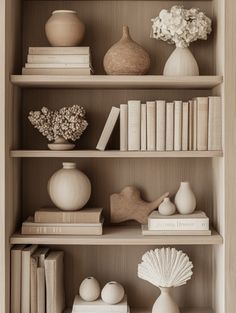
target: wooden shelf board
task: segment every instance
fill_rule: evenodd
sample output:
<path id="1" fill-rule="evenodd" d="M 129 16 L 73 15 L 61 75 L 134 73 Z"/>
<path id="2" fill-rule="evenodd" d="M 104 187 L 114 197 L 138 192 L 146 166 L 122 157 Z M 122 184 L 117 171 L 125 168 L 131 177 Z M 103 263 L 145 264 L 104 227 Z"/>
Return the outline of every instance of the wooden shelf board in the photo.
<path id="1" fill-rule="evenodd" d="M 81 150 L 61 151 L 39 150 L 13 150 L 9 153 L 11 157 L 20 158 L 20 157 L 27 158 L 43 158 L 47 157 L 48 158 L 52 157 L 57 158 L 103 158 L 205 158 L 222 157 L 224 152 L 220 151 L 166 151 L 162 152 L 156 151 L 129 151 L 107 150 L 103 151 L 93 150 Z"/>
<path id="2" fill-rule="evenodd" d="M 209 308 L 181 308 L 181 313 L 213 313 L 213 310 Z M 152 309 L 144 308 L 131 308 L 131 313 L 151 313 L 152 311 Z M 71 313 L 72 311 L 72 309 L 71 308 L 67 308 L 64 312 L 65 313 Z"/>
<path id="3" fill-rule="evenodd" d="M 115 226 L 113 227 L 105 227 L 103 236 L 91 236 L 47 235 L 22 235 L 19 233 L 15 233 L 10 239 L 10 244 L 27 244 L 70 245 L 217 245 L 223 243 L 223 239 L 214 229 L 211 236 L 143 236 L 140 227 Z"/>
<path id="4" fill-rule="evenodd" d="M 61 76 L 27 75 L 11 75 L 11 82 L 15 85 L 22 87 L 56 88 L 67 88 L 104 89 L 154 89 L 158 88 L 163 89 L 210 89 L 222 83 L 223 79 L 222 76 L 206 76 L 172 77 L 157 75 L 131 76 L 111 76 L 107 75 L 81 76 Z"/>

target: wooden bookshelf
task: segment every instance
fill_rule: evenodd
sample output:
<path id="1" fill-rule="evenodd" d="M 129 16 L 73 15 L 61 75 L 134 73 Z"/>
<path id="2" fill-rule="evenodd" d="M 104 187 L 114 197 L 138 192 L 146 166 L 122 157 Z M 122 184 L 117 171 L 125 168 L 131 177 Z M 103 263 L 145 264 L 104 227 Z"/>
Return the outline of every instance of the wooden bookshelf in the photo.
<path id="1" fill-rule="evenodd" d="M 195 307 L 197 308 L 181 308 L 181 313 L 213 313 L 213 310 L 209 308 L 199 308 Z M 151 307 L 150 309 L 144 308 L 131 308 L 131 313 L 151 313 Z M 65 313 L 71 313 L 72 311 L 72 309 L 71 308 L 67 308 L 64 312 Z"/>

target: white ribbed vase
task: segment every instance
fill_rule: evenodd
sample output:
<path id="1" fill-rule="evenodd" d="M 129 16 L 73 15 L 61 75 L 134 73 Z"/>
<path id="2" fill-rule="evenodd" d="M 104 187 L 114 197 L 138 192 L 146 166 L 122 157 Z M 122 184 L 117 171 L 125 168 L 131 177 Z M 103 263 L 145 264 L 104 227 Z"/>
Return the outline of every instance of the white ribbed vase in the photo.
<path id="1" fill-rule="evenodd" d="M 154 304 L 152 309 L 152 313 L 180 313 L 179 309 L 177 305 L 171 296 L 170 292 L 171 288 L 164 288 L 160 287 L 161 293 Z"/>
<path id="2" fill-rule="evenodd" d="M 179 213 L 182 214 L 189 214 L 193 213 L 196 207 L 196 198 L 192 190 L 189 182 L 181 182 L 178 192 L 176 193 L 175 200 L 175 204 Z"/>

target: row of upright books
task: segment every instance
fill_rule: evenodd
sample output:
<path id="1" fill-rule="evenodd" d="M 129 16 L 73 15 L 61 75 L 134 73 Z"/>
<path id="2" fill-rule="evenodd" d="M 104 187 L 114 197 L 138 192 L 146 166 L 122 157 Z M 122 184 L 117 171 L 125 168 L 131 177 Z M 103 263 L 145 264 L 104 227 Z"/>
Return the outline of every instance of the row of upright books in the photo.
<path id="1" fill-rule="evenodd" d="M 50 251 L 48 248 L 35 245 L 15 245 L 11 251 L 11 313 L 62 313 L 65 308 L 64 273 L 63 274 L 64 268 L 64 251 Z"/>
<path id="2" fill-rule="evenodd" d="M 27 61 L 25 65 L 22 70 L 22 75 L 86 75 L 90 75 L 93 71 L 91 63 L 91 53 L 89 47 L 30 47 L 28 52 Z"/>
<path id="3" fill-rule="evenodd" d="M 179 101 L 167 102 L 163 100 L 149 101 L 143 103 L 139 100 L 131 100 L 126 104 L 121 104 L 119 108 L 113 106 L 97 145 L 97 150 L 105 150 L 110 137 L 117 121 L 120 115 L 120 151 L 187 151 L 222 150 L 222 112 L 221 97 L 211 97 L 198 97 L 189 101 Z"/>

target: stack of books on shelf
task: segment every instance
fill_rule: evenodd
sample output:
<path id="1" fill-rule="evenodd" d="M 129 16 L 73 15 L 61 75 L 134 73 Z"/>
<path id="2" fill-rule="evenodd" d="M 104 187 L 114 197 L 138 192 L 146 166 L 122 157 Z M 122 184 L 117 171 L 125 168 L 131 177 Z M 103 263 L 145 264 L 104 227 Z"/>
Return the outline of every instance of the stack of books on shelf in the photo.
<path id="1" fill-rule="evenodd" d="M 211 231 L 209 228 L 209 219 L 203 211 L 195 211 L 194 213 L 186 215 L 179 214 L 175 214 L 170 216 L 165 216 L 161 215 L 158 211 L 154 211 L 148 216 L 148 225 L 142 225 L 142 234 L 145 235 L 170 235 L 174 236 L 189 235 L 193 236 L 196 235 L 208 236 L 211 235 Z"/>
<path id="2" fill-rule="evenodd" d="M 22 70 L 22 75 L 89 75 L 93 72 L 91 62 L 91 55 L 89 47 L 30 47 L 28 53 L 27 62 Z"/>
<path id="3" fill-rule="evenodd" d="M 221 97 L 209 97 L 198 97 L 189 101 L 179 101 L 167 102 L 163 100 L 149 101 L 142 103 L 138 100 L 131 100 L 126 104 L 121 104 L 119 108 L 113 106 L 96 148 L 101 151 L 105 150 L 110 137 L 117 121 L 120 115 L 120 151 L 205 151 L 222 150 L 222 114 Z"/>
<path id="4" fill-rule="evenodd" d="M 21 233 L 25 235 L 102 235 L 103 231 L 103 227 L 102 208 L 91 208 L 89 209 L 85 209 L 78 211 L 64 211 L 57 209 L 41 209 L 35 212 L 34 217 L 29 217 L 26 221 L 22 223 Z"/>
<path id="5" fill-rule="evenodd" d="M 81 299 L 80 295 L 76 295 L 73 306 L 72 313 L 130 313 L 130 309 L 127 302 L 127 297 L 125 296 L 123 300 L 120 303 L 113 305 L 105 303 L 102 299 L 98 299 L 98 300 L 92 302 L 88 302 Z"/>
<path id="6" fill-rule="evenodd" d="M 12 248 L 11 253 L 11 313 L 44 313 L 48 312 L 55 313 L 63 312 L 65 308 L 65 298 L 63 272 L 63 264 L 64 252 L 60 251 L 51 251 L 47 248 L 34 245 L 24 246 L 26 245 L 17 245 Z"/>

